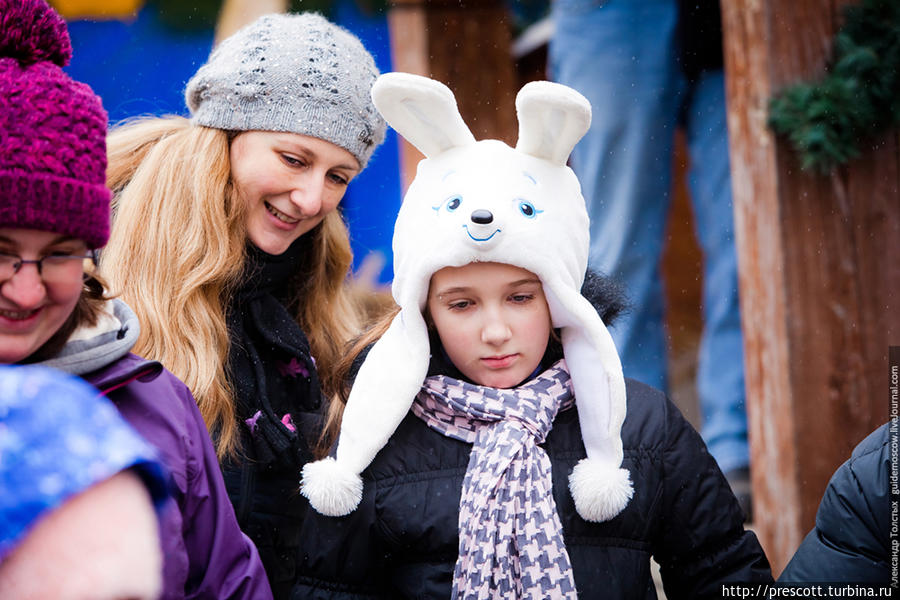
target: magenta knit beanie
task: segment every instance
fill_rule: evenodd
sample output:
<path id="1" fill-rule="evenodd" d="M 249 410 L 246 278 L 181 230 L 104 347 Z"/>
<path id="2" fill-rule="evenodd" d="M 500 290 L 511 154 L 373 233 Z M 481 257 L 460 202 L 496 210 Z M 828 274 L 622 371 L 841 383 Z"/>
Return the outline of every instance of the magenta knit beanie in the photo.
<path id="1" fill-rule="evenodd" d="M 110 194 L 105 185 L 107 117 L 100 100 L 87 85 L 72 80 L 61 68 L 68 64 L 72 51 L 65 21 L 43 0 L 0 0 L 0 227 L 25 228 L 56 232 L 84 240 L 91 249 L 103 246 L 109 238 Z"/>

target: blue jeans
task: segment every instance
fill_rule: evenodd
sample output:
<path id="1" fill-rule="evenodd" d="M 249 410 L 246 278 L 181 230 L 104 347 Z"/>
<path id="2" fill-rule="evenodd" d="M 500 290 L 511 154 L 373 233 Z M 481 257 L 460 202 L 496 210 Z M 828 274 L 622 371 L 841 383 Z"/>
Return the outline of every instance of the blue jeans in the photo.
<path id="1" fill-rule="evenodd" d="M 556 0 L 552 8 L 556 31 L 550 46 L 550 68 L 555 80 L 579 90 L 591 103 L 594 112 L 591 128 L 572 153 L 571 163 L 580 179 L 591 219 L 591 266 L 624 282 L 633 308 L 611 328 L 627 376 L 666 390 L 666 342 L 663 318 L 664 298 L 660 268 L 668 212 L 674 130 L 684 122 L 690 157 L 689 183 L 697 232 L 704 256 L 703 289 L 704 326 L 700 347 L 697 380 L 699 401 L 703 417 L 702 435 L 723 471 L 749 466 L 743 366 L 743 350 L 739 311 L 723 71 L 704 72 L 696 82 L 688 82 L 679 67 L 675 37 L 678 12 L 676 0 Z"/>

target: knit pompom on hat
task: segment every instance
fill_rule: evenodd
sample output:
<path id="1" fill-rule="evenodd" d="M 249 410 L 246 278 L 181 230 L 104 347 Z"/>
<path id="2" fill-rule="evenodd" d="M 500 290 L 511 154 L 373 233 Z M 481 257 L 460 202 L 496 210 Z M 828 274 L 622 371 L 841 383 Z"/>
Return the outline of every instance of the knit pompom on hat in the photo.
<path id="1" fill-rule="evenodd" d="M 590 126 L 590 103 L 573 89 L 550 82 L 529 82 L 516 97 L 520 139 L 514 149 L 497 140 L 476 141 L 460 116 L 452 91 L 437 81 L 406 73 L 388 73 L 379 78 L 372 91 L 375 104 L 388 123 L 424 154 L 398 214 L 393 241 L 394 265 L 393 296 L 400 310 L 383 336 L 374 344 L 358 372 L 344 412 L 335 456 L 304 466 L 301 490 L 316 510 L 330 516 L 342 516 L 356 509 L 362 492 L 361 472 L 371 463 L 408 412 L 425 379 L 432 349 L 423 313 L 432 275 L 442 268 L 462 266 L 474 262 L 494 262 L 522 267 L 540 277 L 554 329 L 559 328 L 567 368 L 572 380 L 586 454 L 569 475 L 569 488 L 578 512 L 586 521 L 609 521 L 625 508 L 633 494 L 629 472 L 623 468 L 623 448 L 620 434 L 626 411 L 625 385 L 619 356 L 606 326 L 592 304 L 580 293 L 587 269 L 589 242 L 589 219 L 578 180 L 566 163 L 569 153 Z"/>
<path id="2" fill-rule="evenodd" d="M 195 124 L 232 131 L 260 130 L 290 132 L 323 139 L 349 151 L 364 168 L 374 151 L 384 138 L 386 125 L 371 101 L 370 90 L 379 72 L 371 55 L 356 36 L 315 13 L 265 15 L 223 41 L 188 83 L 185 96 Z"/>
<path id="3" fill-rule="evenodd" d="M 72 49 L 65 22 L 45 2 L 21 0 L 0 0 L 0 57 L 16 59 L 25 66 L 43 61 L 49 61 L 61 67 L 67 66 L 71 58 Z"/>
<path id="4" fill-rule="evenodd" d="M 103 246 L 109 237 L 110 193 L 105 185 L 107 117 L 100 100 L 87 85 L 72 80 L 62 69 L 70 60 L 72 49 L 65 22 L 44 0 L 0 0 L 0 198 L 0 226 L 57 232 L 84 240 L 91 249 Z"/>

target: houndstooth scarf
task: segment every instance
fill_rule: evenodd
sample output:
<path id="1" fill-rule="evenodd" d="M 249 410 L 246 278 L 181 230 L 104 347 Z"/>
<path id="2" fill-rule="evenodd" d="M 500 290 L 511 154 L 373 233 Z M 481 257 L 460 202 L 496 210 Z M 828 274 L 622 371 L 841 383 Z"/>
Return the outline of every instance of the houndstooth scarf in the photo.
<path id="1" fill-rule="evenodd" d="M 563 359 L 517 389 L 499 389 L 479 386 L 444 376 L 428 377 L 413 404 L 412 411 L 430 427 L 449 437 L 474 444 L 463 483 L 459 515 L 459 554 L 454 573 L 453 598 L 470 599 L 503 598 L 576 598 L 576 593 L 571 566 L 562 535 L 562 528 L 553 497 L 550 459 L 539 445 L 550 431 L 557 412 L 574 403 L 570 377 Z"/>

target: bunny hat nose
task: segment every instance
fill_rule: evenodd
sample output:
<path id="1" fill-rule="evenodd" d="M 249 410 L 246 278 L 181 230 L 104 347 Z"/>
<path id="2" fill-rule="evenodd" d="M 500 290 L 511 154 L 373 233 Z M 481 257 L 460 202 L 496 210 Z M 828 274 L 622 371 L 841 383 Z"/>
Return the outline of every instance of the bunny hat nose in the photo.
<path id="1" fill-rule="evenodd" d="M 493 220 L 493 216 L 491 212 L 487 210 L 483 209 L 479 209 L 472 212 L 471 217 L 471 222 L 478 224 L 490 224 Z"/>

